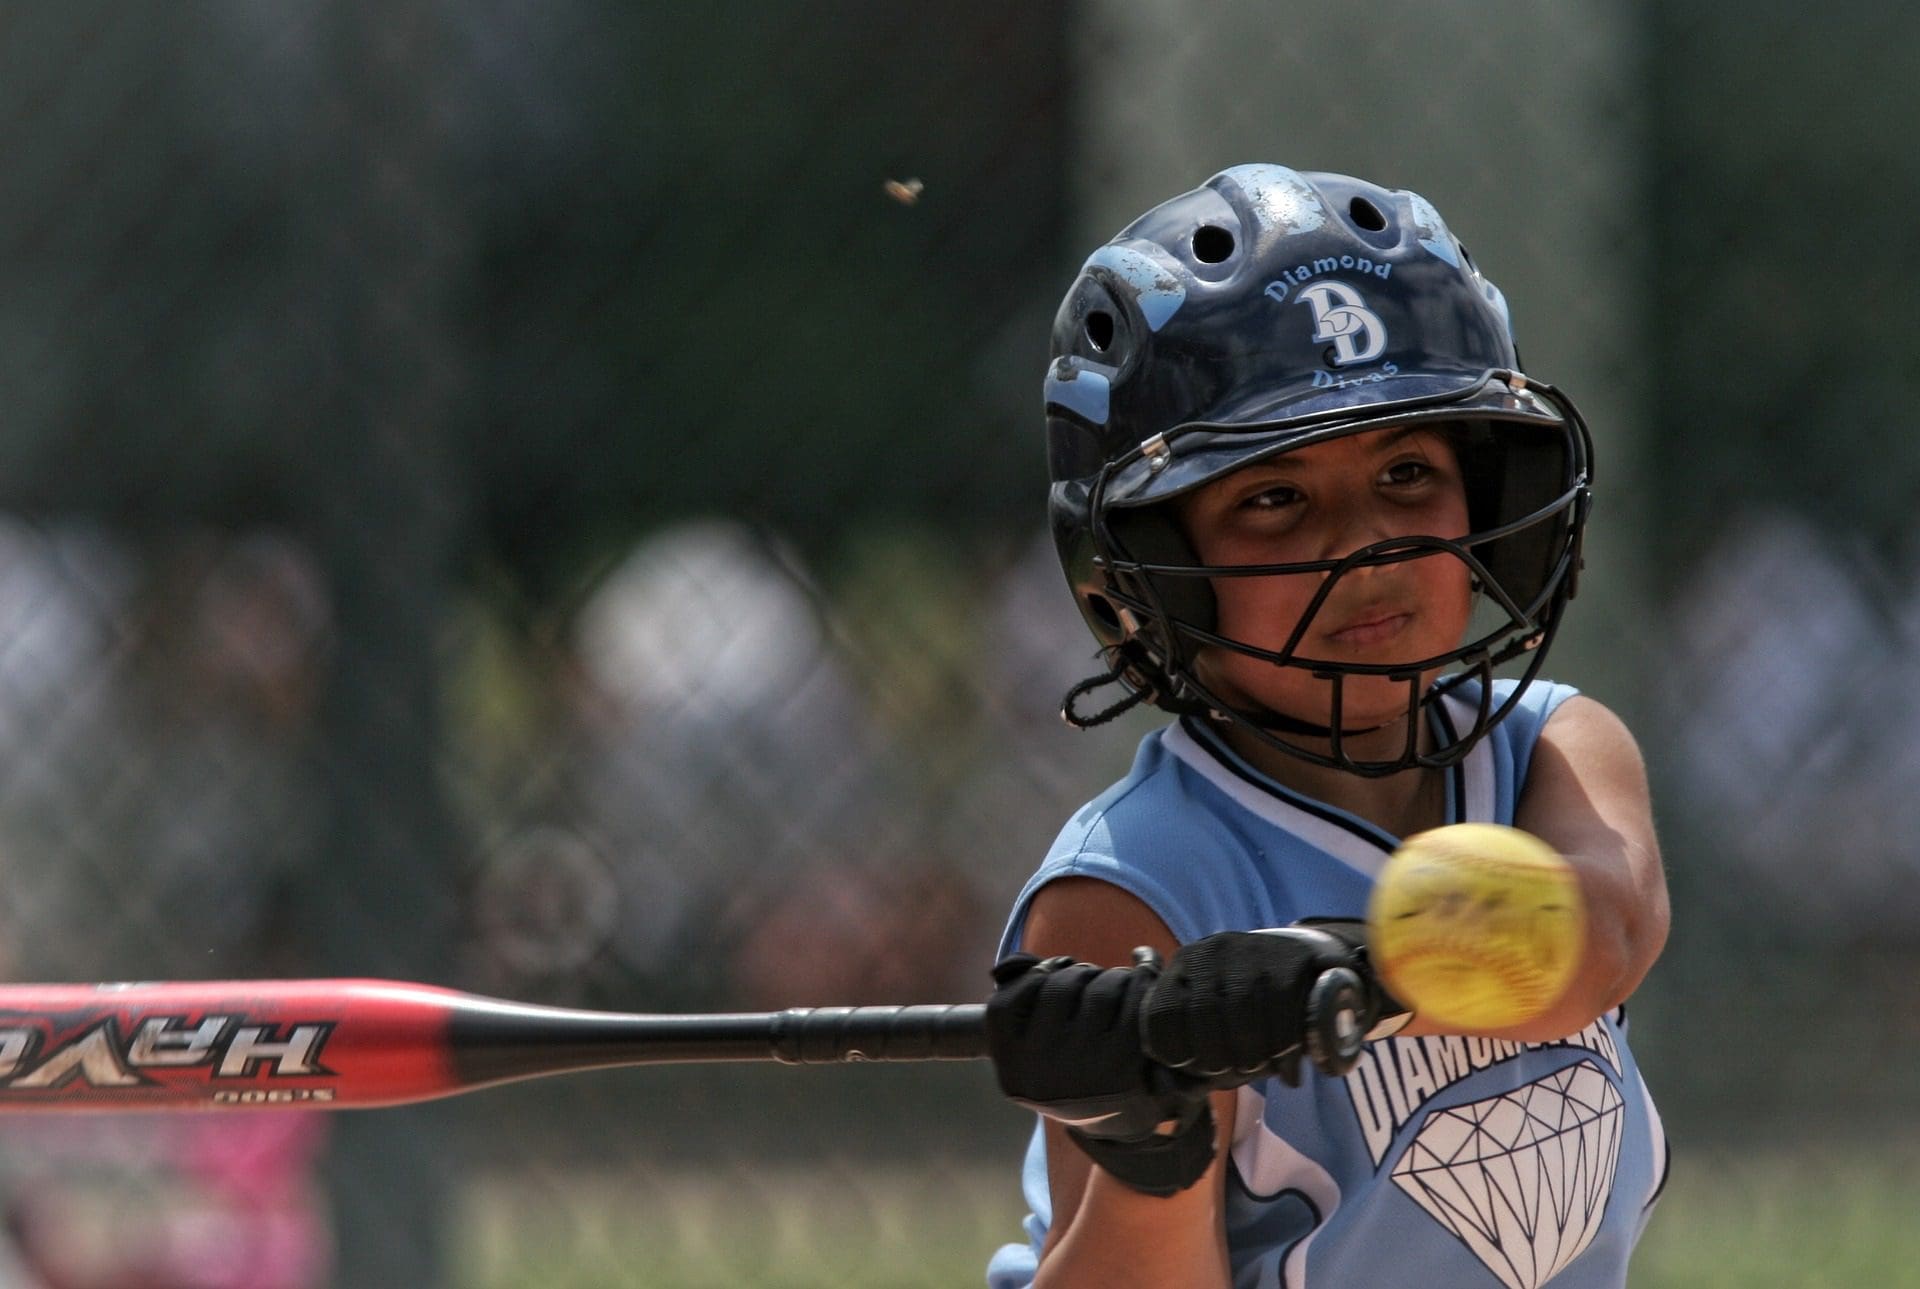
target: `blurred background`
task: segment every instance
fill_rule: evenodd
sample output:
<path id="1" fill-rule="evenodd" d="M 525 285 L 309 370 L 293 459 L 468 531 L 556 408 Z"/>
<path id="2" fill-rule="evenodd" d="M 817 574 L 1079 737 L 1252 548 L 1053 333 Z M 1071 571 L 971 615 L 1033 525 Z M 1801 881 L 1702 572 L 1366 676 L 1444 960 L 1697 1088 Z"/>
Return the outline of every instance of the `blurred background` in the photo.
<path id="1" fill-rule="evenodd" d="M 565 1005 L 686 1010 L 980 998 L 1002 913 L 1067 813 L 1124 771 L 1148 717 L 1076 736 L 1054 714 L 1094 660 L 1043 533 L 1039 386 L 1050 314 L 1084 255 L 1143 209 L 1243 160 L 1352 172 L 1432 198 L 1512 302 L 1528 368 L 1574 393 L 1596 428 L 1599 499 L 1588 577 L 1550 669 L 1628 715 L 1652 762 L 1676 905 L 1672 947 L 1634 1005 L 1635 1042 L 1675 1143 L 1674 1177 L 1636 1265 L 1637 1286 L 1891 1284 L 1912 1273 L 1920 952 L 1920 324 L 1904 298 L 1919 264 L 1920 153 L 1892 143 L 1919 114 L 1920 12 L 1878 4 L 1380 3 L 1358 8 L 1152 1 L 626 5 L 556 0 L 109 3 L 0 3 L 0 974 L 15 980 L 386 974 Z M 967 1285 L 1018 1227 L 1017 1162 L 1030 1122 L 969 1067 L 659 1070 L 596 1074 L 367 1115 L 0 1121 L 0 1287 Z"/>

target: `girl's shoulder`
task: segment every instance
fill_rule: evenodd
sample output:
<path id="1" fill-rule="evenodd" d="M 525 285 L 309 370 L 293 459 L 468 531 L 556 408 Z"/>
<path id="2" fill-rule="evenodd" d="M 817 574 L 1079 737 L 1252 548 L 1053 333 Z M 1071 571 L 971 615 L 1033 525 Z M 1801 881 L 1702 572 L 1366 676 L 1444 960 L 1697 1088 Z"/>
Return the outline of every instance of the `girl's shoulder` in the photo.
<path id="1" fill-rule="evenodd" d="M 1025 885 L 1016 904 L 1008 935 L 1016 933 L 1023 912 L 1041 887 L 1064 877 L 1092 877 L 1128 891 L 1154 910 L 1181 941 L 1194 937 L 1225 911 L 1217 909 L 1224 873 L 1240 863 L 1246 845 L 1181 760 L 1164 742 L 1170 726 L 1144 737 L 1129 774 L 1080 808 L 1062 827 L 1041 865 Z"/>
<path id="2" fill-rule="evenodd" d="M 1365 873 L 1382 858 L 1382 839 L 1330 812 L 1317 813 L 1311 802 L 1282 800 L 1274 786 L 1257 784 L 1177 721 L 1145 738 L 1130 774 L 1088 803 L 1068 821 L 1016 902 L 1008 936 L 1017 936 L 1027 906 L 1042 887 L 1065 877 L 1089 877 L 1123 889 L 1148 906 L 1181 943 L 1221 930 L 1283 924 L 1307 913 L 1341 914 L 1364 897 Z"/>
<path id="3" fill-rule="evenodd" d="M 1490 732 L 1490 737 L 1508 753 L 1524 763 L 1546 723 L 1560 706 L 1581 693 L 1575 686 L 1539 678 L 1523 686 L 1517 679 L 1495 678 L 1486 701 L 1494 711 L 1511 704 L 1506 716 Z M 1454 686 L 1448 694 L 1443 712 L 1457 724 L 1471 723 L 1463 719 L 1482 703 L 1481 684 L 1475 679 L 1466 679 Z"/>

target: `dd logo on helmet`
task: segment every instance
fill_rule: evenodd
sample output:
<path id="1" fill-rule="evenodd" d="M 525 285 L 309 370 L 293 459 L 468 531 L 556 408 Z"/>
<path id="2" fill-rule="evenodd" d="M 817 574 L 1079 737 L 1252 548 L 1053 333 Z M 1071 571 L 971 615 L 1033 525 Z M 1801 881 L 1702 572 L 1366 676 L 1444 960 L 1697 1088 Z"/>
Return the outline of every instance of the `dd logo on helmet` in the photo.
<path id="1" fill-rule="evenodd" d="M 1315 326 L 1312 339 L 1332 343 L 1335 349 L 1335 365 L 1343 366 L 1375 360 L 1384 352 L 1387 340 L 1386 330 L 1379 316 L 1366 306 L 1357 292 L 1344 283 L 1323 280 L 1301 289 L 1297 299 L 1311 309 Z"/>

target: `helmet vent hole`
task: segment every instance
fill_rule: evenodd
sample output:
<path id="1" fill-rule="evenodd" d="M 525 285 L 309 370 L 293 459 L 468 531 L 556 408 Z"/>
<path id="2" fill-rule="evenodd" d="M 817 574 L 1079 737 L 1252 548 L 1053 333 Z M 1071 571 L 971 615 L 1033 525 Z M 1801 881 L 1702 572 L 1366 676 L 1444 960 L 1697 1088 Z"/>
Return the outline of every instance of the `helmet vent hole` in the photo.
<path id="1" fill-rule="evenodd" d="M 1084 325 L 1087 339 L 1095 351 L 1105 353 L 1112 343 L 1115 331 L 1114 316 L 1103 310 L 1094 310 L 1087 314 Z"/>
<path id="2" fill-rule="evenodd" d="M 1351 200 L 1349 208 L 1350 216 L 1355 225 L 1364 230 L 1376 232 L 1384 230 L 1387 226 L 1386 218 L 1376 205 L 1364 197 L 1356 196 Z"/>
<path id="3" fill-rule="evenodd" d="M 1214 225 L 1203 225 L 1194 232 L 1192 239 L 1192 248 L 1195 258 L 1204 263 L 1214 264 L 1223 262 L 1231 256 L 1235 248 L 1235 238 L 1230 230 Z"/>

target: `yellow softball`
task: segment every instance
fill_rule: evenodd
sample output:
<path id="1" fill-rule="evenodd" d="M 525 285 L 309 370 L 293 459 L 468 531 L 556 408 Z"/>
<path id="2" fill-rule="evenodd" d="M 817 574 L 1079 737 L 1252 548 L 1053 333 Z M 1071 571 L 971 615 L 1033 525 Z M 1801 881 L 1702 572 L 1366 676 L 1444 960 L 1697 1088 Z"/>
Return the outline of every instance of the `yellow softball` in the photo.
<path id="1" fill-rule="evenodd" d="M 1576 876 L 1566 860 L 1539 838 L 1520 830 L 1493 824 L 1464 823 L 1409 836 L 1384 867 L 1371 894 L 1368 917 L 1371 959 L 1390 991 L 1421 1016 L 1464 1030 L 1495 1030 L 1523 1024 L 1547 1012 L 1569 984 L 1583 946 L 1586 920 Z"/>

